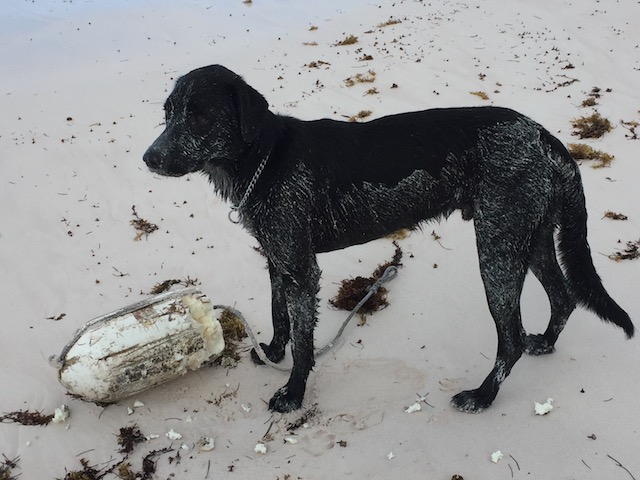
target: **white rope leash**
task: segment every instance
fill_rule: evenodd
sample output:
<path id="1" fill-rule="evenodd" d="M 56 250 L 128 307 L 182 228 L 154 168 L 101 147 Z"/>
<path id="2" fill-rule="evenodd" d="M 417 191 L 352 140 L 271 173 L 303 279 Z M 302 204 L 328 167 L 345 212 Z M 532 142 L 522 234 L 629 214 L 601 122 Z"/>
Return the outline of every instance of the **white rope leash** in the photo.
<path id="1" fill-rule="evenodd" d="M 338 340 L 342 335 L 346 327 L 354 316 L 372 295 L 376 293 L 382 285 L 396 277 L 399 268 L 393 265 L 386 268 L 382 276 L 373 284 L 368 288 L 368 292 L 352 310 L 342 324 L 335 337 L 326 345 L 315 352 L 315 359 L 325 354 L 333 348 Z M 246 331 L 250 338 L 257 355 L 264 363 L 278 370 L 287 372 L 292 369 L 289 367 L 284 367 L 269 360 L 257 340 L 251 328 L 245 318 L 240 312 L 233 308 L 225 306 L 217 306 L 215 307 L 225 308 L 242 321 Z"/>

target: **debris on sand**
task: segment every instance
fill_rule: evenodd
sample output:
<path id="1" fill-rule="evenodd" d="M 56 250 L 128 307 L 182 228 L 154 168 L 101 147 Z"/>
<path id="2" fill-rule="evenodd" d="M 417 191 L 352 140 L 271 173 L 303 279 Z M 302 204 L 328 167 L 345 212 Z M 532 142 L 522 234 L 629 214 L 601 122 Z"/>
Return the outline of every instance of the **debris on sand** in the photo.
<path id="1" fill-rule="evenodd" d="M 13 474 L 13 470 L 17 469 L 18 465 L 19 457 L 15 457 L 14 459 L 10 459 L 3 454 L 4 461 L 0 462 L 0 480 L 16 480 L 18 476 Z"/>
<path id="2" fill-rule="evenodd" d="M 158 230 L 160 228 L 155 224 L 151 223 L 143 218 L 139 217 L 136 211 L 135 204 L 132 207 L 132 213 L 135 218 L 129 222 L 136 230 L 136 234 L 134 238 L 135 241 L 140 241 L 143 235 L 147 238 L 150 234 Z"/>
<path id="3" fill-rule="evenodd" d="M 608 254 L 608 258 L 617 262 L 624 260 L 631 260 L 635 259 L 640 258 L 640 240 L 636 241 L 631 241 L 627 242 L 625 250 L 615 252 L 609 255 Z"/>

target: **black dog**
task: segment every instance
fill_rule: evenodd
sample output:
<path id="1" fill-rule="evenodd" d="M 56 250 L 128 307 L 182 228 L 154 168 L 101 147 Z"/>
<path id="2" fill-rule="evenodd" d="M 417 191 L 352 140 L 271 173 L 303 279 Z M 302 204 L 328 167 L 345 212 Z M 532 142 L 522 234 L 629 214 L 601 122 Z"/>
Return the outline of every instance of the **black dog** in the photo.
<path id="1" fill-rule="evenodd" d="M 153 172 L 174 177 L 197 171 L 207 174 L 221 197 L 232 202 L 242 225 L 255 236 L 267 255 L 272 289 L 273 341 L 263 347 L 268 358 L 276 363 L 283 359 L 286 344 L 291 340 L 293 369 L 287 384 L 275 393 L 268 408 L 282 413 L 301 407 L 308 376 L 314 364 L 313 340 L 320 275 L 315 254 L 371 241 L 404 227 L 412 227 L 433 218 L 446 217 L 459 208 L 464 218 L 474 220 L 481 273 L 489 306 L 497 328 L 498 346 L 495 366 L 479 388 L 454 395 L 451 403 L 459 410 L 477 412 L 491 405 L 501 384 L 523 352 L 535 355 L 550 353 L 571 312 L 578 303 L 633 337 L 634 327 L 628 315 L 607 294 L 594 268 L 587 239 L 585 201 L 578 166 L 560 141 L 535 122 L 513 110 L 490 107 L 438 109 L 389 116 L 361 124 L 330 120 L 304 121 L 271 113 L 264 97 L 223 66 L 209 66 L 192 71 L 178 80 L 165 105 L 166 129 L 146 152 L 143 159 Z M 528 268 L 539 279 L 549 297 L 552 317 L 543 335 L 527 335 L 522 326 L 519 301 Z"/>

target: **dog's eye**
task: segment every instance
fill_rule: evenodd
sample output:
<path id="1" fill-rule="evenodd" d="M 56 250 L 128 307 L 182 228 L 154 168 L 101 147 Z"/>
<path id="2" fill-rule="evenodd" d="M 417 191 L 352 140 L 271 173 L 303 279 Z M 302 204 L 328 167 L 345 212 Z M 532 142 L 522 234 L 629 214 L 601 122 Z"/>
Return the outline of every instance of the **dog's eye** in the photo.
<path id="1" fill-rule="evenodd" d="M 193 126 L 198 126 L 202 125 L 206 123 L 206 116 L 205 111 L 196 105 L 191 105 L 189 108 L 187 117 L 189 123 Z"/>
<path id="2" fill-rule="evenodd" d="M 204 125 L 206 122 L 206 118 L 204 115 L 196 114 L 190 114 L 188 117 L 188 121 L 190 125 L 196 127 Z"/>

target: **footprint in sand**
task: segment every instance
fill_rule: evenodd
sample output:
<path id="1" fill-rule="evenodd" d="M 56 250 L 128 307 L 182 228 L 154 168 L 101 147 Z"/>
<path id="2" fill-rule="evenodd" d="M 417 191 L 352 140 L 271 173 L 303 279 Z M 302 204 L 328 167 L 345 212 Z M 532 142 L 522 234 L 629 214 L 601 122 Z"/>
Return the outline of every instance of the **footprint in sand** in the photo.
<path id="1" fill-rule="evenodd" d="M 460 389 L 459 385 L 462 378 L 444 378 L 439 381 L 439 390 L 446 393 L 454 392 Z"/>
<path id="2" fill-rule="evenodd" d="M 398 360 L 380 359 L 355 359 L 345 364 L 332 364 L 322 366 L 313 380 L 313 384 L 310 396 L 314 397 L 312 401 L 318 403 L 324 412 L 338 411 L 351 413 L 355 410 L 378 408 L 397 405 L 406 402 L 407 396 L 411 396 L 424 387 L 426 380 L 425 372 Z"/>
<path id="3" fill-rule="evenodd" d="M 308 453 L 315 456 L 319 456 L 328 450 L 332 449 L 335 445 L 336 435 L 323 430 L 316 430 L 318 431 L 303 434 L 298 437 L 299 445 Z"/>

